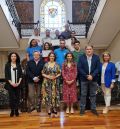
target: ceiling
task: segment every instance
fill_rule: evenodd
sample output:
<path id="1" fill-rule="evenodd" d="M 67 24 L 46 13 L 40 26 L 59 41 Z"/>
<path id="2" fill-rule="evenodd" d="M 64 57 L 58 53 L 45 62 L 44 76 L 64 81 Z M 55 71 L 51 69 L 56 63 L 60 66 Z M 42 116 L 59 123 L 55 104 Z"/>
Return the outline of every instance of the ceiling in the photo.
<path id="1" fill-rule="evenodd" d="M 15 26 L 11 23 L 13 22 L 7 19 L 9 16 L 7 17 L 4 12 L 3 8 L 0 6 L 0 49 L 7 48 L 18 48 L 19 47 L 18 40 L 19 40 L 18 37 L 18 33 Z"/>
<path id="2" fill-rule="evenodd" d="M 120 29 L 120 0 L 106 0 L 106 2 L 101 14 L 99 18 L 97 23 L 96 24 L 95 28 L 89 41 L 89 43 L 95 46 L 95 47 L 102 48 L 108 47 L 111 43 L 119 31 Z"/>

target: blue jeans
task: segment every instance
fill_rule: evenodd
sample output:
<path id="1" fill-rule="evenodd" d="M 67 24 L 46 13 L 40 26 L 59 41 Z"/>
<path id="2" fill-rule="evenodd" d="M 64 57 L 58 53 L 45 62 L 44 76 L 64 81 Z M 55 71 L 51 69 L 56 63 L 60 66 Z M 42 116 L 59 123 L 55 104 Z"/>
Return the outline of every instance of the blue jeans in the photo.
<path id="1" fill-rule="evenodd" d="M 88 90 L 89 87 L 90 96 L 91 108 L 91 110 L 96 110 L 96 96 L 97 86 L 97 82 L 90 81 L 82 82 L 81 80 L 81 95 L 80 104 L 80 108 L 83 110 L 85 110 L 86 104 L 86 98 Z"/>

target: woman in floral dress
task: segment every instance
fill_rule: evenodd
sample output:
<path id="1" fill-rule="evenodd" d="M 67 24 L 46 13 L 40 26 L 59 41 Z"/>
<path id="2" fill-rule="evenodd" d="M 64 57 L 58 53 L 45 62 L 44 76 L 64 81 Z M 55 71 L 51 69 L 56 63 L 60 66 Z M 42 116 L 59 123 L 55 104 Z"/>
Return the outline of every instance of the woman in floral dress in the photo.
<path id="1" fill-rule="evenodd" d="M 73 54 L 71 53 L 67 53 L 66 56 L 66 60 L 62 66 L 62 70 L 63 82 L 63 100 L 67 105 L 66 113 L 74 113 L 73 105 L 77 100 L 77 93 L 76 84 L 77 70 L 77 66 L 75 62 L 74 64 L 73 58 Z"/>
<path id="2" fill-rule="evenodd" d="M 49 116 L 52 114 L 50 113 L 55 113 L 53 114 L 57 115 L 57 111 L 56 107 L 58 107 L 60 102 L 59 89 L 59 78 L 58 78 L 61 74 L 59 65 L 55 62 L 55 58 L 56 58 L 55 54 L 52 52 L 47 56 L 49 57 L 49 61 L 45 64 L 42 72 L 43 78 L 44 76 L 43 87 L 42 85 L 43 91 L 42 90 L 43 94 L 43 102 L 45 103 L 47 111 Z"/>

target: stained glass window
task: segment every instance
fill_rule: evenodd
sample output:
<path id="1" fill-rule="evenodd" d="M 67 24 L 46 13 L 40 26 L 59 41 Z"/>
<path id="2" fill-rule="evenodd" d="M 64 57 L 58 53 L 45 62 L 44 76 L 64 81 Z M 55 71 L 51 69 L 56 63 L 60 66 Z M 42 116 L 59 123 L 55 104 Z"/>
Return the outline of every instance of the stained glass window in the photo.
<path id="1" fill-rule="evenodd" d="M 40 21 L 41 25 L 40 29 L 41 27 L 41 32 L 43 32 L 47 29 L 51 29 L 49 30 L 54 31 L 57 29 L 61 31 L 65 30 L 64 29 L 64 26 L 66 22 L 66 15 L 65 6 L 63 2 L 61 1 L 63 0 L 43 0 L 41 4 L 40 13 Z"/>

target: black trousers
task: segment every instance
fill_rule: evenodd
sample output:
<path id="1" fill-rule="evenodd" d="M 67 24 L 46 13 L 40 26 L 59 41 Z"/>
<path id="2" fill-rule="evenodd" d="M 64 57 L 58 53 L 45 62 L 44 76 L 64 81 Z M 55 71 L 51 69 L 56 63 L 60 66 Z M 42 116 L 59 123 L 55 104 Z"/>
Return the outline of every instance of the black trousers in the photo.
<path id="1" fill-rule="evenodd" d="M 9 95 L 9 99 L 10 107 L 12 110 L 15 110 L 19 108 L 20 96 L 20 87 L 19 86 L 14 88 L 15 87 L 10 86 L 8 91 Z"/>

